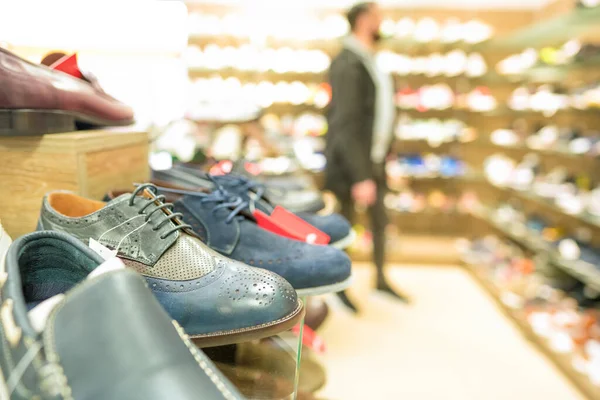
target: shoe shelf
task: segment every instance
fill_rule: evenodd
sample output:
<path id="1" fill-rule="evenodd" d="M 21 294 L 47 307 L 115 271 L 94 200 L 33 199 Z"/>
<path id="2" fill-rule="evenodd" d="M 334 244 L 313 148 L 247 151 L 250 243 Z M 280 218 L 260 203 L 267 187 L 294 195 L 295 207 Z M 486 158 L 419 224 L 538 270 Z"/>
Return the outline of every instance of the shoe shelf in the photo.
<path id="1" fill-rule="evenodd" d="M 486 111 L 482 112 L 465 109 L 452 108 L 440 109 L 431 109 L 423 110 L 412 108 L 405 108 L 397 107 L 399 112 L 408 113 L 412 116 L 418 118 L 418 117 L 446 119 L 451 118 L 466 118 L 470 116 L 476 115 L 480 115 L 484 116 L 488 115 L 491 111 Z"/>
<path id="2" fill-rule="evenodd" d="M 326 81 L 326 72 L 293 72 L 291 71 L 279 73 L 272 70 L 264 71 L 255 71 L 241 70 L 233 68 L 212 69 L 201 67 L 188 67 L 188 76 L 193 79 L 196 78 L 210 78 L 216 76 L 222 77 L 224 79 L 232 77 L 237 78 L 244 82 L 259 82 L 264 80 L 274 82 L 282 80 L 287 81 L 299 81 L 309 83 L 320 83 Z"/>
<path id="3" fill-rule="evenodd" d="M 554 350 L 552 344 L 549 340 L 538 335 L 527 320 L 524 312 L 520 309 L 510 305 L 510 302 L 506 300 L 508 293 L 501 291 L 486 275 L 482 269 L 475 265 L 463 260 L 462 265 L 480 285 L 494 301 L 499 309 L 507 318 L 513 322 L 526 339 L 538 348 L 547 358 L 553 362 L 556 366 L 579 390 L 584 396 L 590 399 L 596 399 L 600 398 L 600 388 L 592 383 L 587 375 L 585 375 L 576 370 L 573 365 L 574 359 L 573 355 L 566 353 L 560 353 Z"/>
<path id="4" fill-rule="evenodd" d="M 549 244 L 536 234 L 531 232 L 525 227 L 516 222 L 512 223 L 508 223 L 496 221 L 492 216 L 490 210 L 483 205 L 471 213 L 476 217 L 484 221 L 495 230 L 521 247 L 542 256 L 548 263 L 560 269 L 569 275 L 579 280 L 595 290 L 600 291 L 600 268 L 581 260 L 567 260 L 560 256 L 556 250 Z"/>
<path id="5" fill-rule="evenodd" d="M 294 49 L 309 50 L 320 50 L 332 57 L 336 55 L 342 47 L 341 38 L 321 39 L 295 39 L 268 37 L 257 39 L 246 37 L 239 37 L 228 35 L 203 35 L 191 34 L 188 39 L 188 45 L 192 45 L 203 47 L 208 45 L 215 44 L 221 47 L 228 46 L 238 47 L 242 45 L 253 44 L 268 48 L 279 48 L 286 47 Z M 386 38 L 381 41 L 379 49 L 394 51 L 400 53 L 415 55 L 425 55 L 439 52 L 442 53 L 454 50 L 462 50 L 466 52 L 473 51 L 483 51 L 486 47 L 485 42 L 474 44 L 464 43 L 466 42 L 444 43 L 440 41 L 424 42 L 420 42 L 410 38 Z"/>
<path id="6" fill-rule="evenodd" d="M 101 199 L 108 191 L 118 187 L 130 187 L 132 182 L 147 182 L 149 175 L 148 156 L 149 140 L 148 133 L 135 129 L 123 128 L 117 129 L 93 130 L 51 134 L 40 136 L 0 137 L 0 180 L 3 190 L 11 194 L 0 200 L 0 217 L 5 228 L 11 236 L 16 237 L 34 231 L 39 215 L 42 198 L 48 192 L 54 190 L 69 190 L 86 197 Z"/>
<path id="7" fill-rule="evenodd" d="M 217 76 L 224 79 L 232 77 L 237 78 L 243 82 L 252 82 L 269 81 L 273 82 L 282 81 L 300 81 L 306 83 L 322 83 L 327 81 L 327 72 L 298 72 L 294 71 L 278 72 L 271 70 L 264 71 L 250 70 L 242 70 L 230 67 L 218 69 L 188 66 L 188 75 L 191 79 L 200 78 L 209 78 Z M 401 75 L 393 72 L 392 75 L 399 85 L 406 84 L 417 87 L 439 83 L 444 83 L 452 87 L 470 87 L 480 84 L 506 82 L 511 82 L 500 75 L 490 72 L 481 76 L 471 77 L 465 75 L 451 76 L 440 75 L 432 76 L 428 76 L 421 74 L 415 74 Z"/>
<path id="8" fill-rule="evenodd" d="M 564 158 L 581 160 L 581 158 L 585 158 L 596 159 L 585 154 L 576 154 L 569 151 L 565 148 L 544 148 L 540 149 L 532 148 L 524 144 L 504 145 L 500 145 L 490 142 L 492 141 L 479 139 L 465 144 L 468 146 L 472 146 L 478 149 L 492 149 L 498 151 L 508 151 L 521 153 L 523 154 L 533 152 L 546 156 L 555 156 Z"/>
<path id="9" fill-rule="evenodd" d="M 400 177 L 412 181 L 419 181 L 435 183 L 445 182 L 455 182 L 476 183 L 485 182 L 485 178 L 483 174 L 478 172 L 472 171 L 462 175 L 443 176 L 438 174 L 433 175 L 408 175 Z"/>
<path id="10" fill-rule="evenodd" d="M 569 114 L 577 116 L 587 116 L 600 117 L 600 109 L 596 108 L 581 109 L 571 108 L 560 109 L 555 112 L 540 111 L 528 109 L 529 110 L 515 110 L 505 106 L 502 106 L 490 111 L 484 112 L 479 114 L 488 117 L 504 117 L 508 116 L 515 117 L 537 117 L 550 118 L 559 115 Z"/>
<path id="11" fill-rule="evenodd" d="M 568 64 L 560 65 L 553 65 L 543 64 L 534 66 L 521 74 L 519 74 L 520 78 L 525 79 L 531 82 L 548 83 L 556 83 L 573 78 L 590 80 L 590 77 L 585 77 L 585 75 L 591 71 L 596 72 L 600 69 L 600 56 L 595 56 L 587 59 Z M 597 77 L 597 74 L 592 74 L 594 75 L 593 79 Z"/>
<path id="12" fill-rule="evenodd" d="M 264 108 L 264 113 L 285 114 L 298 115 L 303 113 L 308 112 L 324 113 L 324 109 L 311 104 L 297 104 L 299 105 L 284 103 L 276 103 Z"/>
<path id="13" fill-rule="evenodd" d="M 491 186 L 506 192 L 507 193 L 514 196 L 534 203 L 539 206 L 540 206 L 549 211 L 572 220 L 577 223 L 584 224 L 589 227 L 597 229 L 600 229 L 600 218 L 584 212 L 579 214 L 571 214 L 566 212 L 551 201 L 544 198 L 530 191 L 525 191 L 517 190 L 512 188 L 496 186 L 490 183 Z"/>
<path id="14" fill-rule="evenodd" d="M 502 50 L 515 50 L 524 49 L 529 47 L 538 48 L 548 45 L 552 45 L 567 41 L 584 35 L 595 28 L 600 20 L 600 7 L 588 8 L 578 8 L 572 5 L 569 11 L 559 13 L 555 16 L 538 21 L 528 25 L 509 34 L 491 39 L 488 44 L 492 48 Z"/>

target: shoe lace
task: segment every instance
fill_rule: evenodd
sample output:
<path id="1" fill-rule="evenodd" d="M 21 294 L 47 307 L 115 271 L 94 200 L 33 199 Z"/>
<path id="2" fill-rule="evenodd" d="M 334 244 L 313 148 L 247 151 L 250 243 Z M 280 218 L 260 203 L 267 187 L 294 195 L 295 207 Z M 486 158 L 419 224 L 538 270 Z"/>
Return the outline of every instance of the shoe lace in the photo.
<path id="1" fill-rule="evenodd" d="M 49 394 L 54 395 L 61 393 L 64 388 L 68 386 L 62 367 L 57 363 L 47 362 L 37 369 L 40 378 L 40 382 L 39 386 L 42 391 Z M 6 382 L 8 389 L 9 398 L 20 383 L 23 376 L 36 357 L 43 349 L 43 345 L 36 341 L 29 348 L 13 369 Z"/>
<path id="2" fill-rule="evenodd" d="M 230 209 L 230 212 L 224 220 L 228 224 L 232 222 L 234 218 L 242 219 L 245 218 L 240 212 L 249 207 L 249 202 L 244 200 L 239 196 L 230 194 L 222 186 L 217 185 L 216 189 L 209 193 L 198 192 L 185 190 L 157 187 L 159 191 L 163 192 L 186 195 L 200 198 L 201 203 L 217 203 L 211 210 L 211 212 L 214 216 L 218 210 L 225 209 Z"/>
<path id="3" fill-rule="evenodd" d="M 175 226 L 160 236 L 161 239 L 164 239 L 171 234 L 180 230 L 192 229 L 191 226 L 182 222 L 183 213 L 173 212 L 173 203 L 165 203 L 165 195 L 158 195 L 158 189 L 154 184 L 138 184 L 136 189 L 132 194 L 129 200 L 129 207 L 140 207 L 137 214 L 145 215 L 144 222 L 148 223 L 153 215 L 157 214 L 162 221 L 152 227 L 152 231 L 158 231 L 164 226 L 169 223 L 174 223 Z M 148 194 L 150 198 L 139 196 L 140 192 Z"/>
<path id="4" fill-rule="evenodd" d="M 248 205 L 251 211 L 254 213 L 256 201 L 263 199 L 267 188 L 262 184 L 242 176 L 233 175 L 227 174 L 229 175 L 217 175 L 219 176 L 207 175 L 218 187 L 234 187 L 241 192 L 249 192 L 251 193 Z"/>

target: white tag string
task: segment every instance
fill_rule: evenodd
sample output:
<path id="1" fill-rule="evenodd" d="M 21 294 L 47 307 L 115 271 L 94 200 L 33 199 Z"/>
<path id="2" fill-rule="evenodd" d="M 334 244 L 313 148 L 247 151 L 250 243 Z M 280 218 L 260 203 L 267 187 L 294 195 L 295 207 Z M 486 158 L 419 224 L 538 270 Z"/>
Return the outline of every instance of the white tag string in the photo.
<path id="1" fill-rule="evenodd" d="M 112 231 L 129 222 L 137 218 L 144 217 L 144 215 L 139 215 L 131 218 L 122 223 L 111 228 L 103 233 L 102 234 L 97 240 L 100 241 L 104 235 Z"/>
<path id="2" fill-rule="evenodd" d="M 135 229 L 128 233 L 121 239 L 116 248 L 117 254 L 121 245 L 126 238 L 135 232 L 142 228 L 150 222 L 148 221 L 146 222 Z"/>

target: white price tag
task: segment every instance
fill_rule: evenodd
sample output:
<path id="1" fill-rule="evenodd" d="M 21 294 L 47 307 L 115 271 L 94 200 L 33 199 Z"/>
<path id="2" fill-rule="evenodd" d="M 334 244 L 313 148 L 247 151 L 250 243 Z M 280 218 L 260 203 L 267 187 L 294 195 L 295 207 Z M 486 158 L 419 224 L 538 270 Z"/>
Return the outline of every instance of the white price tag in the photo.
<path id="1" fill-rule="evenodd" d="M 107 260 L 111 258 L 116 257 L 117 253 L 117 250 L 111 250 L 92 238 L 90 238 L 89 241 L 89 247 L 98 254 L 105 260 Z"/>

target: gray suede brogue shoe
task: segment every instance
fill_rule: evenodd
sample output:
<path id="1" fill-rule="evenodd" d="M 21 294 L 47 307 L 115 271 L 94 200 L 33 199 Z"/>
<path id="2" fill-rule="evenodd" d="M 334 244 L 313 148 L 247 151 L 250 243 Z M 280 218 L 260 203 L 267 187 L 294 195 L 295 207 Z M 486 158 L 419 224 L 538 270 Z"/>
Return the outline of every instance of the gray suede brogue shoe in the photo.
<path id="1" fill-rule="evenodd" d="M 289 329 L 302 320 L 304 311 L 295 291 L 289 283 L 274 273 L 231 260 L 215 252 L 199 240 L 186 224 L 179 219 L 181 214 L 172 212 L 172 204 L 163 203 L 164 196 L 157 196 L 155 186 L 146 184 L 138 187 L 133 194 L 124 194 L 107 203 L 85 199 L 71 193 L 53 192 L 44 197 L 38 229 L 64 231 L 102 251 L 117 255 L 125 264 L 143 275 L 159 301 L 171 316 L 181 324 L 199 346 L 205 347 L 235 343 L 273 335 Z"/>
<path id="2" fill-rule="evenodd" d="M 65 400 L 197 400 L 237 400 L 243 398 L 202 352 L 195 347 L 179 325 L 171 320 L 148 288 L 145 280 L 114 257 L 106 261 L 75 238 L 60 232 L 45 231 L 29 234 L 16 240 L 0 263 L 1 271 L 6 280 L 0 290 L 0 398 L 18 400 L 44 399 Z"/>

